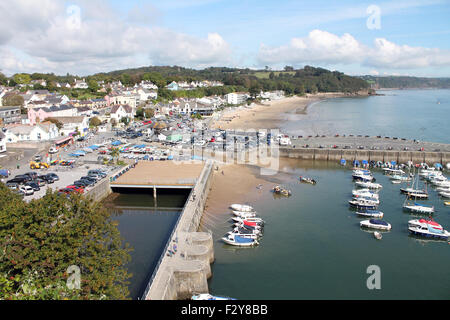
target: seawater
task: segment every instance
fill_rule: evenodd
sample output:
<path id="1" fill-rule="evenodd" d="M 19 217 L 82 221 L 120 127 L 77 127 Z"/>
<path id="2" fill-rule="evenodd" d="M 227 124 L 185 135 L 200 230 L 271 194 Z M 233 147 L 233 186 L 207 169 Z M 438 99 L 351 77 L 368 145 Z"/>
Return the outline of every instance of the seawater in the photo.
<path id="1" fill-rule="evenodd" d="M 428 89 L 426 90 L 385 90 L 377 91 L 381 96 L 339 98 L 329 99 L 311 104 L 308 108 L 306 115 L 292 113 L 287 116 L 287 120 L 281 127 L 282 131 L 294 135 L 327 134 L 325 135 L 345 134 L 398 137 L 402 138 L 433 142 L 450 143 L 450 89 Z"/>
<path id="2" fill-rule="evenodd" d="M 134 299 L 138 299 L 142 296 L 172 231 L 178 219 L 187 198 L 186 192 L 174 193 L 158 191 L 157 201 L 155 202 L 153 198 L 153 190 L 143 190 L 135 189 L 127 190 L 123 189 L 104 200 L 112 215 L 112 219 L 118 222 L 118 228 L 124 243 L 128 243 L 133 250 L 130 254 L 131 260 L 126 267 L 128 271 L 132 275 L 129 286 L 130 298 Z"/>
<path id="3" fill-rule="evenodd" d="M 220 238 L 231 229 L 231 211 L 215 218 L 217 222 L 212 230 L 215 242 L 215 261 L 212 267 L 213 275 L 209 282 L 210 293 L 244 299 L 256 300 L 339 299 L 450 299 L 450 276 L 448 272 L 450 261 L 450 246 L 446 241 L 426 240 L 409 235 L 407 227 L 408 220 L 419 217 L 403 211 L 402 207 L 405 197 L 399 190 L 402 185 L 394 184 L 380 171 L 373 171 L 377 181 L 384 186 L 380 193 L 380 210 L 385 214 L 383 219 L 392 225 L 392 231 L 384 232 L 381 240 L 374 239 L 373 232 L 361 229 L 359 223 L 363 218 L 358 218 L 348 204 L 354 184 L 350 167 L 344 168 L 335 163 L 290 161 L 279 174 L 271 178 L 274 183 L 281 184 L 293 192 L 290 198 L 275 198 L 270 190 L 252 191 L 265 193 L 263 199 L 251 204 L 266 223 L 259 246 L 250 248 L 238 248 L 223 243 Z M 430 189 L 430 199 L 422 202 L 434 205 L 436 210 L 434 217 L 445 229 L 450 230 L 450 208 L 444 206 L 436 191 Z M 379 266 L 381 289 L 368 290 L 367 280 L 371 274 L 367 273 L 368 267 L 374 265 Z M 312 177 L 318 181 L 317 185 L 299 183 L 299 175 Z"/>

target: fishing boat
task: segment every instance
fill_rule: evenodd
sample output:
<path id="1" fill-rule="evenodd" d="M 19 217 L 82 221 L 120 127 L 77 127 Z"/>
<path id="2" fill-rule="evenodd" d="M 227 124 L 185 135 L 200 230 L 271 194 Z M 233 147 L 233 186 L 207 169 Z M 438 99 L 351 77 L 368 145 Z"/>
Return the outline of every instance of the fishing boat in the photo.
<path id="1" fill-rule="evenodd" d="M 359 199 L 353 199 L 348 201 L 350 205 L 351 206 L 356 208 L 359 209 L 373 210 L 377 209 L 378 204 L 374 202 L 369 200 Z"/>
<path id="2" fill-rule="evenodd" d="M 382 185 L 377 183 L 369 182 L 360 181 L 356 181 L 355 184 L 359 187 L 373 189 L 381 189 L 382 187 Z"/>
<path id="3" fill-rule="evenodd" d="M 289 196 L 291 195 L 291 191 L 283 188 L 279 186 L 274 186 L 272 190 L 275 194 L 279 194 L 285 196 Z"/>
<path id="4" fill-rule="evenodd" d="M 255 211 L 252 206 L 248 205 L 240 204 L 233 204 L 229 207 L 234 210 L 236 211 L 245 212 L 253 212 Z"/>
<path id="5" fill-rule="evenodd" d="M 365 210 L 363 211 L 358 211 L 357 210 L 356 215 L 364 217 L 376 218 L 380 218 L 381 219 L 384 215 L 384 213 L 378 210 Z"/>
<path id="6" fill-rule="evenodd" d="M 433 238 L 437 239 L 448 240 L 450 234 L 448 231 L 444 230 L 442 226 L 431 219 L 429 220 L 421 219 L 419 220 L 410 220 L 408 223 L 408 230 L 411 234 L 424 237 Z"/>
<path id="7" fill-rule="evenodd" d="M 259 244 L 258 240 L 254 239 L 240 237 L 240 236 L 232 234 L 227 234 L 226 236 L 221 239 L 226 243 L 230 245 L 236 246 L 245 247 L 253 246 Z"/>
<path id="8" fill-rule="evenodd" d="M 307 178 L 307 177 L 300 176 L 299 178 L 301 183 L 302 182 L 307 183 L 315 185 L 317 182 L 317 181 L 311 178 Z"/>
<path id="9" fill-rule="evenodd" d="M 246 219 L 249 218 L 256 217 L 256 213 L 254 212 L 246 212 L 236 211 L 232 211 L 235 216 Z"/>
<path id="10" fill-rule="evenodd" d="M 382 234 L 376 231 L 373 233 L 375 238 L 379 240 L 383 239 L 382 238 Z"/>
<path id="11" fill-rule="evenodd" d="M 376 219 L 371 219 L 369 220 L 365 220 L 360 222 L 360 226 L 363 227 L 375 229 L 384 230 L 391 230 L 391 224 L 385 221 Z"/>
<path id="12" fill-rule="evenodd" d="M 236 299 L 228 297 L 218 296 L 212 295 L 208 293 L 204 293 L 200 294 L 192 295 L 191 300 L 236 300 Z"/>

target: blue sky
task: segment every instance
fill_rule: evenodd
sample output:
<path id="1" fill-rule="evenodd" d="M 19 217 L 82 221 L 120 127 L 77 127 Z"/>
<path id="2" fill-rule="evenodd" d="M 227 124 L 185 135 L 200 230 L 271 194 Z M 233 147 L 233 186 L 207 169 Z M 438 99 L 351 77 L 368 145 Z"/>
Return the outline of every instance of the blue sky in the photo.
<path id="1" fill-rule="evenodd" d="M 450 0 L 374 1 L 325 1 L 183 0 L 159 1 L 131 0 L 127 1 L 111 0 L 75 0 L 71 1 L 41 0 L 33 1 L 34 7 L 26 0 L 15 0 L 8 4 L 16 9 L 18 22 L 0 13 L 0 23 L 17 25 L 17 32 L 8 34 L 0 24 L 0 67 L 5 73 L 43 71 L 62 73 L 91 74 L 95 72 L 147 65 L 179 65 L 196 68 L 211 66 L 228 66 L 258 68 L 270 67 L 277 70 L 288 64 L 298 67 L 307 64 L 345 72 L 349 74 L 409 75 L 450 77 Z M 71 5 L 79 9 L 80 26 L 76 30 L 68 29 L 67 20 L 71 15 L 66 11 Z M 368 27 L 368 20 L 380 22 L 378 27 Z M 23 18 L 32 15 L 32 22 L 24 22 Z M 369 7 L 375 8 L 375 12 L 367 13 Z"/>

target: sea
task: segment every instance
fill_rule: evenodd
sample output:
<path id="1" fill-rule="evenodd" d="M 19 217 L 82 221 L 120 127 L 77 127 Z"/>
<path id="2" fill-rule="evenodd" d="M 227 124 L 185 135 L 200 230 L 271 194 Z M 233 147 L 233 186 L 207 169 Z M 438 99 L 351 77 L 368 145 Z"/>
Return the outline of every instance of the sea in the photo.
<path id="1" fill-rule="evenodd" d="M 384 220 L 392 224 L 392 231 L 384 232 L 381 240 L 374 239 L 373 233 L 360 227 L 360 218 L 349 208 L 348 201 L 355 186 L 352 180 L 350 166 L 344 167 L 338 163 L 294 160 L 283 162 L 278 174 L 269 179 L 291 190 L 292 194 L 289 198 L 274 197 L 270 190 L 254 190 L 249 192 L 263 192 L 268 195 L 254 203 L 249 203 L 266 222 L 263 235 L 258 246 L 250 248 L 238 248 L 225 244 L 221 239 L 231 228 L 231 211 L 203 220 L 215 222 L 203 227 L 213 232 L 215 257 L 212 267 L 212 276 L 208 281 L 210 293 L 241 299 L 255 300 L 412 299 L 450 299 L 450 244 L 445 241 L 426 240 L 409 235 L 407 227 L 408 221 L 419 217 L 403 211 L 402 206 L 405 199 L 398 189 L 403 185 L 395 185 L 379 170 L 372 170 L 377 181 L 382 184 L 379 209 L 384 213 Z M 450 90 L 381 90 L 378 96 L 330 99 L 309 105 L 306 115 L 290 113 L 281 130 L 291 134 L 361 134 L 390 136 L 446 143 L 450 143 Z M 109 202 L 123 239 L 134 248 L 128 268 L 133 275 L 130 286 L 131 298 L 138 299 L 144 290 L 183 207 L 186 195 L 162 194 L 155 204 L 150 193 L 117 193 Z M 450 231 L 450 207 L 445 207 L 435 190 L 429 187 L 430 199 L 422 202 L 436 206 L 433 218 Z M 299 176 L 311 177 L 319 182 L 315 185 L 300 183 Z M 254 168 L 254 174 L 258 175 L 260 171 Z"/>
<path id="2" fill-rule="evenodd" d="M 379 210 L 384 213 L 384 220 L 392 225 L 391 231 L 382 232 L 382 240 L 374 239 L 373 232 L 360 227 L 361 220 L 349 206 L 348 201 L 355 186 L 351 174 L 351 166 L 343 167 L 337 163 L 331 162 L 291 160 L 282 166 L 272 181 L 291 190 L 292 194 L 289 198 L 276 198 L 270 190 L 255 190 L 250 192 L 267 192 L 267 197 L 250 204 L 266 222 L 263 235 L 258 246 L 249 248 L 238 248 L 223 243 L 221 239 L 231 228 L 231 211 L 215 217 L 216 224 L 207 226 L 214 234 L 215 261 L 212 267 L 213 276 L 209 281 L 210 293 L 239 299 L 258 300 L 288 300 L 429 299 L 450 299 L 450 244 L 446 241 L 428 240 L 409 235 L 407 226 L 408 220 L 426 217 L 405 212 L 402 207 L 406 197 L 398 190 L 406 184 L 392 184 L 389 178 L 379 170 L 372 170 L 377 182 L 382 184 Z M 332 134 L 336 133 L 396 136 L 412 139 L 450 143 L 450 90 L 392 90 L 378 92 L 382 95 L 362 98 L 337 98 L 316 103 L 308 108 L 308 116 L 293 114 L 283 126 L 286 131 L 297 134 Z M 420 202 L 435 206 L 434 220 L 450 231 L 450 207 L 445 206 L 442 199 L 433 188 L 427 187 L 431 198 Z M 311 177 L 319 182 L 315 185 L 300 183 L 299 176 Z M 422 180 L 418 186 L 424 186 Z"/>

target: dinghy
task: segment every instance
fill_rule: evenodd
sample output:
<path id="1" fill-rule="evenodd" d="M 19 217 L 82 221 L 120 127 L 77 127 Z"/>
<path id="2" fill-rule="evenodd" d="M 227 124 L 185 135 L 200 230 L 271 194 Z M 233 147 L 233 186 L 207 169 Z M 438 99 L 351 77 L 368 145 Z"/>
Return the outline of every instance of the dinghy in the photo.
<path id="1" fill-rule="evenodd" d="M 317 182 L 317 181 L 311 178 L 307 178 L 307 177 L 300 176 L 299 178 L 301 182 L 307 183 L 315 185 Z"/>
<path id="2" fill-rule="evenodd" d="M 379 240 L 383 239 L 382 238 L 382 234 L 376 231 L 373 233 L 375 238 Z"/>

